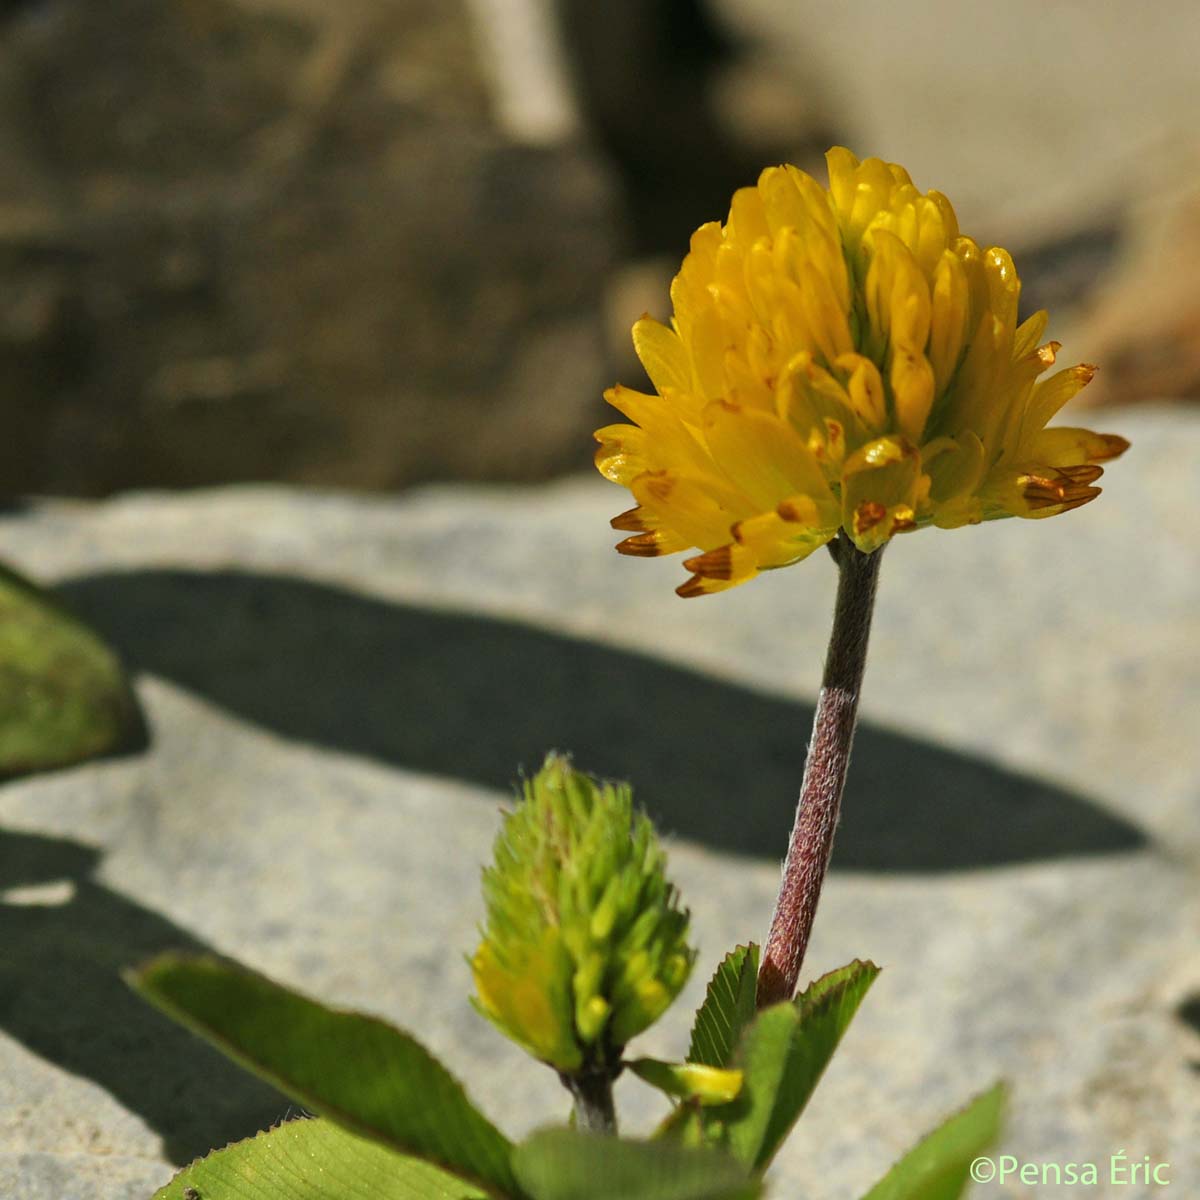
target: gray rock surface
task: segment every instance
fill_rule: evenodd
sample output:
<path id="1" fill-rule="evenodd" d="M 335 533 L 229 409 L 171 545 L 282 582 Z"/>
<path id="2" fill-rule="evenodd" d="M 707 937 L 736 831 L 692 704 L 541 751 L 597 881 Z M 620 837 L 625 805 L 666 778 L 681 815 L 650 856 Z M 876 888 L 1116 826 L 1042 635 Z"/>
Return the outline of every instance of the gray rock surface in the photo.
<path id="1" fill-rule="evenodd" d="M 762 935 L 770 910 L 826 635 L 834 572 L 820 557 L 715 599 L 677 601 L 678 563 L 619 560 L 606 519 L 625 505 L 612 485 L 584 477 L 543 488 L 440 486 L 384 499 L 258 487 L 182 495 L 132 494 L 100 504 L 43 501 L 0 520 L 0 555 L 51 581 L 121 648 L 135 672 L 153 735 L 148 752 L 0 787 L 0 1194 L 13 1200 L 142 1200 L 192 1153 L 285 1116 L 288 1102 L 247 1081 L 122 992 L 116 969 L 165 946 L 212 947 L 333 1002 L 370 1009 L 418 1031 L 514 1134 L 565 1112 L 558 1083 L 501 1041 L 468 1007 L 466 963 L 480 911 L 475 883 L 511 779 L 550 746 L 574 749 L 583 766 L 627 774 L 673 837 L 672 868 L 693 911 L 702 964 L 683 1002 L 643 1041 L 646 1053 L 677 1053 L 711 964 L 735 942 Z M 850 793 L 806 974 L 868 955 L 886 967 L 775 1173 L 775 1196 L 833 1200 L 859 1195 L 915 1137 L 999 1074 L 1016 1085 L 1006 1150 L 1026 1162 L 1166 1159 L 1179 1197 L 1200 1187 L 1197 998 L 1200 993 L 1200 768 L 1194 751 L 1198 637 L 1196 541 L 1184 513 L 1199 484 L 1200 419 L 1146 410 L 1107 416 L 1134 444 L 1095 504 L 1060 519 L 913 536 L 889 548 Z M 659 1109 L 635 1080 L 620 1082 L 630 1131 L 645 1127 Z M 1074 1196 L 1080 1189 L 979 1187 L 982 1196 Z M 1145 1186 L 1090 1188 L 1096 1196 L 1149 1197 Z"/>

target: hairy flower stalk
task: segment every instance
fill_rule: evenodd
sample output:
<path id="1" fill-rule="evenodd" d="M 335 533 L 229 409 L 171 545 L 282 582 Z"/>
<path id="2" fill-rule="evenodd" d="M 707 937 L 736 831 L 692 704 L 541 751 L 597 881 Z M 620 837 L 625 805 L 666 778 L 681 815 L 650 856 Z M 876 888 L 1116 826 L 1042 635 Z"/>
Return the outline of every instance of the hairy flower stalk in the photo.
<path id="1" fill-rule="evenodd" d="M 760 1009 L 792 998 L 804 958 L 831 852 L 848 768 L 864 671 L 882 549 L 864 555 L 845 534 L 828 544 L 840 571 L 833 625 L 796 814 L 783 871 L 783 877 L 758 977 L 757 1002 Z"/>

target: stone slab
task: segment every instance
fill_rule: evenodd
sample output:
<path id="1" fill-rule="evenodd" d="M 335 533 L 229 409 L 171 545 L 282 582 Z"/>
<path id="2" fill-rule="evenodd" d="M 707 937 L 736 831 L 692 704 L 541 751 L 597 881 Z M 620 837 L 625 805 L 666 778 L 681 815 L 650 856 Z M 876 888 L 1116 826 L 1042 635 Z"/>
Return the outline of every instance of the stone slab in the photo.
<path id="1" fill-rule="evenodd" d="M 645 1053 L 678 1053 L 709 968 L 734 943 L 761 935 L 770 913 L 826 635 L 834 571 L 822 557 L 714 599 L 677 601 L 678 563 L 618 559 L 606 518 L 624 507 L 622 492 L 583 477 L 542 488 L 437 486 L 386 499 L 258 486 L 185 494 L 134 493 L 100 504 L 43 500 L 0 518 L 0 555 L 50 582 L 117 644 L 134 670 L 152 733 L 148 752 L 0 787 L 0 1194 L 19 1200 L 142 1200 L 191 1154 L 295 1112 L 145 1009 L 116 981 L 117 968 L 168 946 L 210 947 L 337 1003 L 370 1009 L 417 1031 L 513 1134 L 565 1112 L 558 1083 L 496 1037 L 466 1004 L 466 962 L 480 913 L 476 885 L 511 780 L 550 746 L 574 750 L 582 766 L 626 775 L 672 837 L 672 868 L 693 911 L 702 964 L 682 1003 L 643 1040 Z M 1200 420 L 1181 412 L 1107 413 L 1134 448 L 1106 474 L 1106 496 L 1066 518 L 907 538 L 889 549 L 845 816 L 806 974 L 866 955 L 886 968 L 775 1172 L 774 1195 L 829 1200 L 860 1194 L 918 1134 L 1000 1074 L 1016 1087 L 1006 1148 L 1024 1161 L 1099 1161 L 1118 1151 L 1170 1161 L 1177 1195 L 1200 1187 L 1197 998 L 1200 993 L 1200 769 L 1193 747 L 1200 643 L 1195 539 L 1179 516 L 1196 492 Z M 634 1079 L 618 1085 L 630 1131 L 647 1127 L 659 1108 Z M 1088 1194 L 1148 1198 L 1131 1185 Z"/>

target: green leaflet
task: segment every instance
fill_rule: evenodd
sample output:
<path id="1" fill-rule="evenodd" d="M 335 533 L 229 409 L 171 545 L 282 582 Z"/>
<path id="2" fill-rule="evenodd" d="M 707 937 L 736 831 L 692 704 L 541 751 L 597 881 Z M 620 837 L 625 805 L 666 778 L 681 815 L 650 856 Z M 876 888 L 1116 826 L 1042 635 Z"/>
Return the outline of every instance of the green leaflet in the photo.
<path id="1" fill-rule="evenodd" d="M 170 1183 L 156 1193 L 153 1200 L 484 1200 L 484 1192 L 426 1163 L 399 1155 L 377 1143 L 358 1137 L 324 1119 L 292 1121 L 215 1152 L 183 1169 Z"/>
<path id="2" fill-rule="evenodd" d="M 1007 1095 L 1005 1085 L 998 1084 L 971 1102 L 919 1142 L 867 1194 L 862 1200 L 958 1200 L 970 1183 L 970 1164 L 994 1143 L 1000 1135 Z"/>
<path id="3" fill-rule="evenodd" d="M 687 1061 L 715 1067 L 727 1066 L 746 1026 L 754 1019 L 759 950 L 758 945 L 736 946 L 719 965 L 708 985 L 705 998 L 694 1019 Z"/>
<path id="4" fill-rule="evenodd" d="M 631 1141 L 585 1134 L 569 1129 L 553 1129 L 537 1133 L 516 1148 L 513 1165 L 522 1186 L 533 1200 L 751 1200 L 761 1194 L 761 1183 L 748 1177 L 743 1167 L 729 1156 L 708 1149 L 690 1149 L 661 1142 Z"/>
<path id="5" fill-rule="evenodd" d="M 802 995 L 759 1012 L 745 1028 L 729 1065 L 743 1069 L 743 1086 L 733 1103 L 700 1109 L 692 1105 L 681 1105 L 659 1130 L 660 1136 L 682 1144 L 723 1146 L 750 1169 L 764 1172 L 799 1117 L 878 971 L 873 964 L 856 961 L 817 980 Z M 740 977 L 745 964 L 730 968 L 718 994 L 729 994 L 728 984 Z M 742 1012 L 725 1001 L 720 1012 Z M 719 969 L 714 985 L 730 960 Z"/>
<path id="6" fill-rule="evenodd" d="M 766 1140 L 768 1129 L 777 1122 L 775 1114 L 783 1099 L 782 1094 L 789 1059 L 800 1036 L 799 1016 L 794 1005 L 786 1002 L 764 1010 L 745 1032 L 736 1060 L 743 1070 L 743 1089 L 737 1100 L 725 1109 L 708 1110 L 723 1124 L 724 1133 L 720 1140 L 728 1147 L 729 1151 L 749 1168 L 765 1168 L 770 1157 Z"/>
<path id="7" fill-rule="evenodd" d="M 798 1027 L 788 1050 L 784 1070 L 756 1162 L 763 1169 L 778 1151 L 805 1107 L 862 1001 L 880 971 L 874 964 L 855 961 L 818 979 L 792 1003 L 798 1015 Z"/>
<path id="8" fill-rule="evenodd" d="M 140 710 L 116 657 L 87 626 L 74 617 L 50 595 L 6 567 L 0 566 L 0 777 L 67 765 L 103 754 L 137 747 L 146 737 Z"/>
<path id="9" fill-rule="evenodd" d="M 459 1083 L 413 1038 L 376 1018 L 328 1008 L 260 976 L 212 959 L 164 955 L 127 977 L 131 985 L 154 1004 L 295 1099 L 352 1130 L 469 1179 L 499 1197 L 520 1195 L 511 1168 L 511 1143 L 473 1107 Z"/>

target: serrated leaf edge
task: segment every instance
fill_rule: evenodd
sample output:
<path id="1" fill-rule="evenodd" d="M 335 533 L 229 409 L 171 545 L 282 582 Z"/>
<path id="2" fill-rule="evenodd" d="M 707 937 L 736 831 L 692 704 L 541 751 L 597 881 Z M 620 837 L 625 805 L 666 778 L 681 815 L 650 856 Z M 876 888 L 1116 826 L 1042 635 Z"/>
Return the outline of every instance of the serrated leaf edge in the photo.
<path id="1" fill-rule="evenodd" d="M 694 1015 L 689 1040 L 689 1048 L 685 1061 L 692 1063 L 698 1062 L 706 1065 L 723 1067 L 728 1065 L 729 1059 L 736 1050 L 740 1037 L 730 1037 L 730 1053 L 722 1063 L 710 1063 L 697 1057 L 696 1043 L 699 1035 L 701 1016 L 710 1011 L 710 1001 L 714 1001 L 713 1013 L 716 1012 L 714 994 L 716 987 L 724 981 L 724 968 L 741 952 L 742 959 L 737 978 L 741 981 L 747 968 L 747 963 L 752 961 L 752 969 L 756 976 L 760 947 L 755 943 L 750 942 L 739 944 L 725 954 L 714 970 L 706 986 L 704 999 Z M 731 993 L 727 996 L 731 1007 L 736 1007 L 737 995 Z M 734 1031 L 729 1023 L 725 1022 L 728 1032 L 732 1035 Z"/>
<path id="2" fill-rule="evenodd" d="M 256 977 L 275 987 L 296 994 L 336 1015 L 354 1017 L 410 1039 L 446 1076 L 468 1105 L 504 1142 L 507 1152 L 507 1165 L 513 1184 L 517 1183 L 512 1171 L 513 1143 L 471 1100 L 462 1083 L 416 1038 L 379 1017 L 353 1009 L 333 1007 L 280 984 L 259 972 L 212 954 L 194 955 L 167 952 L 156 956 L 139 966 L 121 971 L 122 979 L 140 996 L 173 1020 L 215 1046 L 231 1060 L 299 1102 L 311 1106 L 334 1124 L 348 1131 L 370 1139 L 401 1157 L 415 1158 L 428 1163 L 480 1189 L 496 1200 L 515 1200 L 523 1194 L 499 1190 L 495 1181 L 480 1177 L 460 1166 L 397 1144 L 393 1137 L 355 1118 L 260 1065 L 202 1022 L 194 1020 L 183 1010 L 144 987 L 142 977 L 153 969 L 174 963 L 214 965 Z"/>
<path id="3" fill-rule="evenodd" d="M 802 1036 L 805 1023 L 823 1016 L 828 1012 L 845 1004 L 851 987 L 861 987 L 852 1012 L 835 1038 L 825 1061 L 815 1075 L 808 1096 L 782 1132 L 774 1141 L 774 1146 L 764 1158 L 756 1159 L 756 1169 L 765 1171 L 799 1120 L 824 1076 L 865 996 L 881 972 L 881 968 L 869 960 L 855 959 L 843 966 L 827 972 L 810 983 L 807 989 L 789 1002 L 797 1013 L 798 1021 L 792 1037 Z M 772 1122 L 770 1116 L 763 1131 L 763 1146 L 771 1143 Z"/>
<path id="4" fill-rule="evenodd" d="M 955 1121 L 965 1116 L 973 1109 L 994 1096 L 998 1105 L 998 1122 L 1003 1120 L 1011 1089 L 1006 1081 L 1001 1078 L 989 1088 L 976 1094 L 914 1141 L 863 1196 L 860 1200 L 869 1200 L 897 1169 L 929 1141 Z M 981 1151 L 997 1140 L 1000 1131 L 998 1130 L 977 1148 Z"/>

